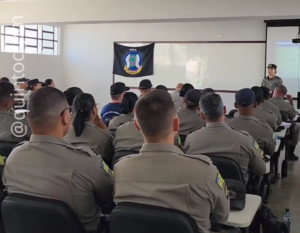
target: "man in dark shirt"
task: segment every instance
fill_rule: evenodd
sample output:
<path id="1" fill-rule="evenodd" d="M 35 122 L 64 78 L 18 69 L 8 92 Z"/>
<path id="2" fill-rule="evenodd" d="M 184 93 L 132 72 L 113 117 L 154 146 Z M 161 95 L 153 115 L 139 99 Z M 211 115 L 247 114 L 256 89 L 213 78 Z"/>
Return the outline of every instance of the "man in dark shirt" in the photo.
<path id="1" fill-rule="evenodd" d="M 283 83 L 282 79 L 280 77 L 276 76 L 277 70 L 277 66 L 274 64 L 269 64 L 267 68 L 268 68 L 268 76 L 264 78 L 262 82 L 262 86 L 265 87 L 269 88 L 270 92 L 270 94 L 272 94 L 274 90 L 277 86 L 282 85 Z"/>
<path id="2" fill-rule="evenodd" d="M 106 105 L 102 108 L 101 115 L 101 117 L 105 124 L 108 125 L 109 121 L 113 118 L 121 115 L 120 104 L 122 101 L 123 96 L 126 91 L 130 90 L 130 88 L 125 86 L 125 84 L 121 82 L 117 82 L 117 83 L 112 84 L 110 88 L 111 102 Z"/>

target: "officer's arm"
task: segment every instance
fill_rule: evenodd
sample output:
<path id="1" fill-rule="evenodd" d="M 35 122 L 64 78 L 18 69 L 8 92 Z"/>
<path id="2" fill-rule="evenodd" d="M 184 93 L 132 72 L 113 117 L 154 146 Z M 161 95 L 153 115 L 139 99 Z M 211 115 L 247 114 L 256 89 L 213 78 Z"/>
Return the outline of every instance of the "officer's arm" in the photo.
<path id="1" fill-rule="evenodd" d="M 296 113 L 294 109 L 291 109 L 289 112 L 289 116 L 290 120 L 292 120 L 296 117 Z"/>
<path id="2" fill-rule="evenodd" d="M 266 155 L 272 156 L 274 154 L 276 145 L 275 140 L 275 135 L 273 132 L 272 135 L 270 137 L 266 137 L 266 146 L 264 151 Z"/>
<path id="3" fill-rule="evenodd" d="M 102 159 L 100 156 L 97 156 L 96 160 L 91 164 L 92 168 L 91 167 L 90 177 L 94 188 L 94 192 L 96 197 L 97 203 L 102 204 L 109 204 L 113 202 L 113 196 L 114 184 L 113 173 L 108 166 Z"/>
<path id="4" fill-rule="evenodd" d="M 109 136 L 109 137 L 104 147 L 104 149 L 103 156 L 102 156 L 105 162 L 111 167 L 112 163 L 112 160 L 115 153 L 113 145 L 113 140 L 112 136 Z"/>
<path id="5" fill-rule="evenodd" d="M 281 85 L 283 85 L 283 81 L 280 77 L 278 84 L 278 86 Z"/>
<path id="6" fill-rule="evenodd" d="M 221 176 L 217 168 L 213 165 L 211 165 L 207 175 L 207 179 L 206 186 L 209 193 L 209 197 L 211 204 L 212 202 L 211 218 L 211 222 L 216 223 L 226 223 L 228 219 L 230 211 L 229 199 L 227 186 L 225 182 Z"/>
<path id="7" fill-rule="evenodd" d="M 265 163 L 263 159 L 263 153 L 259 147 L 255 140 L 254 140 L 252 144 L 249 144 L 247 149 L 248 149 L 250 153 L 249 170 L 255 175 L 260 176 L 264 175 L 266 171 L 266 167 Z"/>

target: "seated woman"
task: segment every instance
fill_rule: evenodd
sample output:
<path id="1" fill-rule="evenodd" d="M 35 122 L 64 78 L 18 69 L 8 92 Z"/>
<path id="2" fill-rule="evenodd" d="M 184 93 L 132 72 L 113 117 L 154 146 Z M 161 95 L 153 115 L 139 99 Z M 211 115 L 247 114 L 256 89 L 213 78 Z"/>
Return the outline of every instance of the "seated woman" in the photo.
<path id="1" fill-rule="evenodd" d="M 138 99 L 138 97 L 135 93 L 131 92 L 126 92 L 123 97 L 121 105 L 121 111 L 122 115 L 114 118 L 110 121 L 109 126 L 108 126 L 110 130 L 114 130 L 119 126 L 127 122 L 129 122 L 133 120 L 134 116 L 133 111 L 135 104 Z"/>
<path id="2" fill-rule="evenodd" d="M 28 81 L 28 88 L 27 86 L 28 91 L 24 96 L 24 100 L 27 105 L 27 109 L 29 109 L 29 99 L 31 94 L 35 91 L 41 88 L 42 86 L 42 82 L 41 82 L 37 79 L 32 79 Z"/>
<path id="3" fill-rule="evenodd" d="M 51 79 L 46 79 L 44 83 L 43 82 L 43 87 L 47 86 L 51 87 L 55 87 L 55 84 L 53 80 Z"/>
<path id="4" fill-rule="evenodd" d="M 112 138 L 111 134 L 103 122 L 100 118 L 98 114 L 98 109 L 96 105 L 95 101 L 92 95 L 85 93 L 77 95 L 74 101 L 74 109 L 76 114 L 73 123 L 64 139 L 75 146 L 87 146 L 91 148 L 97 155 L 101 155 L 104 161 L 109 165 L 111 164 L 112 158 L 114 154 L 114 150 L 112 144 Z"/>

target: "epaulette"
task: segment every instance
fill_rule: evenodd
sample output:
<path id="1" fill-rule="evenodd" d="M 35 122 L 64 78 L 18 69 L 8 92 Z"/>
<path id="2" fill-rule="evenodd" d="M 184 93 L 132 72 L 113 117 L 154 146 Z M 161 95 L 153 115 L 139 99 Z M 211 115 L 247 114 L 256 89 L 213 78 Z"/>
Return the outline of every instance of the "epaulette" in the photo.
<path id="1" fill-rule="evenodd" d="M 255 120 L 254 122 L 263 127 L 267 129 L 271 129 L 270 128 L 258 120 Z"/>
<path id="2" fill-rule="evenodd" d="M 78 151 L 90 156 L 91 157 L 97 156 L 96 155 L 93 151 L 92 151 L 90 147 L 86 146 L 76 146 L 78 147 L 70 146 L 71 147 L 67 146 L 66 147 L 73 150 Z"/>
<path id="3" fill-rule="evenodd" d="M 238 132 L 247 136 L 251 136 L 250 137 L 252 136 L 247 132 L 245 131 L 241 131 L 235 128 L 231 127 L 230 128 Z"/>
<path id="4" fill-rule="evenodd" d="M 201 161 L 209 165 L 213 164 L 212 163 L 211 159 L 207 156 L 203 155 L 193 155 L 181 154 L 181 155 L 192 159 L 196 159 Z"/>

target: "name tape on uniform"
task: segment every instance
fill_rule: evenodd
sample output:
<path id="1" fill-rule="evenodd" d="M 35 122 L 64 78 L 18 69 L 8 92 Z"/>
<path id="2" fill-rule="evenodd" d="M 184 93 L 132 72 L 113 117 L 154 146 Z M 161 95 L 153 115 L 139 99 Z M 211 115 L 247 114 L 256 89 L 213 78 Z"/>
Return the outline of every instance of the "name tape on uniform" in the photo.
<path id="1" fill-rule="evenodd" d="M 110 170 L 107 164 L 103 161 L 102 160 L 101 167 L 107 174 L 108 172 L 109 174 Z"/>
<path id="2" fill-rule="evenodd" d="M 216 182 L 221 189 L 223 189 L 225 184 L 225 182 L 223 178 L 222 177 L 219 172 L 218 172 L 216 180 Z"/>

